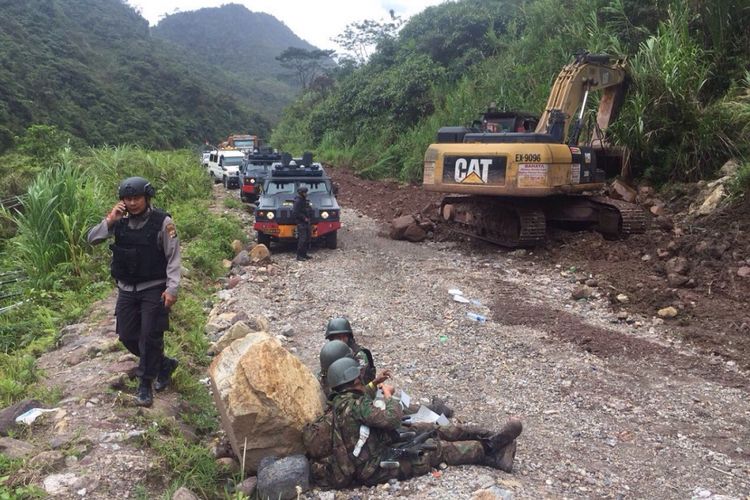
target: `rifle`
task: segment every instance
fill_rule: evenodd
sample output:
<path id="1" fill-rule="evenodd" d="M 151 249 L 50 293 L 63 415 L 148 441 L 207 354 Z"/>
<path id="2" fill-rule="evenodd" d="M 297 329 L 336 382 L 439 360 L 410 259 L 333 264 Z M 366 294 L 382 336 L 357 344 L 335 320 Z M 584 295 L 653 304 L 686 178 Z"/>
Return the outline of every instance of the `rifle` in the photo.
<path id="1" fill-rule="evenodd" d="M 390 448 L 387 459 L 380 461 L 380 467 L 385 468 L 398 468 L 400 465 L 398 460 L 402 458 L 409 459 L 422 457 L 426 451 L 436 450 L 437 447 L 434 441 L 427 442 L 430 438 L 434 437 L 436 431 L 432 430 L 418 434 L 410 440 L 396 445 Z M 401 433 L 405 435 L 414 433 Z"/>

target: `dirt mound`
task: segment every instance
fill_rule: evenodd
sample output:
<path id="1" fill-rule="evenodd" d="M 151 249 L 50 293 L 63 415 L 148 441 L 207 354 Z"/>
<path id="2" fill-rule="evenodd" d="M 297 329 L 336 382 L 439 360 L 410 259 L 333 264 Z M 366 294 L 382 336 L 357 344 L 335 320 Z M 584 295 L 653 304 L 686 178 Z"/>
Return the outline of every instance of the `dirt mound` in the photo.
<path id="1" fill-rule="evenodd" d="M 442 194 L 438 193 L 426 192 L 420 185 L 402 184 L 392 181 L 375 181 L 358 178 L 350 170 L 326 166 L 326 170 L 335 182 L 339 184 L 340 189 L 337 199 L 342 207 L 353 207 L 370 217 L 383 222 L 389 222 L 396 217 L 409 214 L 420 214 L 432 218 L 436 218 Z"/>

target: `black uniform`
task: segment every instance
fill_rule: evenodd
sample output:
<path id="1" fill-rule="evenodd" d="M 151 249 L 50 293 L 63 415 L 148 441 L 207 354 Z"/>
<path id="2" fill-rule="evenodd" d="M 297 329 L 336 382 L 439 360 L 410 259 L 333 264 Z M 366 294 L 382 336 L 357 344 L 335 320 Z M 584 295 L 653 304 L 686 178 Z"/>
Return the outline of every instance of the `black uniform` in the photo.
<path id="1" fill-rule="evenodd" d="M 297 248 L 297 259 L 304 259 L 308 257 L 307 254 L 309 248 L 311 237 L 311 229 L 312 207 L 306 197 L 298 193 L 294 200 L 293 211 L 293 215 L 297 228 L 298 241 Z"/>
<path id="2" fill-rule="evenodd" d="M 164 356 L 164 331 L 169 328 L 169 312 L 162 302 L 162 294 L 165 290 L 175 297 L 179 283 L 180 265 L 179 245 L 173 223 L 168 214 L 158 209 L 148 208 L 144 214 L 121 219 L 109 228 L 105 220 L 90 230 L 89 243 L 97 244 L 114 235 L 114 243 L 110 245 L 113 255 L 110 274 L 117 280 L 118 292 L 115 314 L 117 318 L 116 331 L 120 340 L 127 349 L 139 358 L 138 376 L 143 380 L 153 381 L 167 367 L 164 363 L 175 362 Z"/>

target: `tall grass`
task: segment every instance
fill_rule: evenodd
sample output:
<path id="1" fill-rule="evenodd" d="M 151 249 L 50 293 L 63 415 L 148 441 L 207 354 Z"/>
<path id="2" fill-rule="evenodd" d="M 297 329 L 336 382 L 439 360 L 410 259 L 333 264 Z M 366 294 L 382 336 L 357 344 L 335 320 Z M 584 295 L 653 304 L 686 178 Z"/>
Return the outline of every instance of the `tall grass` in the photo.
<path id="1" fill-rule="evenodd" d="M 41 173 L 31 185 L 21 204 L 10 217 L 17 227 L 17 235 L 12 241 L 8 252 L 14 254 L 16 264 L 25 271 L 35 287 L 46 288 L 61 276 L 80 277 L 88 261 L 86 236 L 88 229 L 102 218 L 104 211 L 102 189 L 99 180 L 87 169 L 76 164 L 70 151 L 61 154 L 59 164 Z"/>

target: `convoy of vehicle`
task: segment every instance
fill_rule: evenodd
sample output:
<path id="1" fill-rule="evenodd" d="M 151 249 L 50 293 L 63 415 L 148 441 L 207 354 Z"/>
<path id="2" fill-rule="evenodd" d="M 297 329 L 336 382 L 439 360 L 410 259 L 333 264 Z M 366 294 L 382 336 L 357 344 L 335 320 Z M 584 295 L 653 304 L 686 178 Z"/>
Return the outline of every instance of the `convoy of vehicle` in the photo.
<path id="1" fill-rule="evenodd" d="M 262 188 L 263 182 L 270 170 L 272 165 L 281 161 L 281 154 L 270 150 L 261 150 L 247 155 L 240 166 L 239 171 L 240 197 L 243 202 L 249 203 L 253 203 L 257 200 Z"/>
<path id="2" fill-rule="evenodd" d="M 265 147 L 260 147 L 260 142 L 255 135 L 230 135 L 217 149 L 201 152 L 201 162 L 215 183 L 222 182 L 226 189 L 239 188 L 239 197 L 244 203 L 254 204 L 255 224 L 258 242 L 270 246 L 272 242 L 292 242 L 297 239 L 296 224 L 292 213 L 292 209 L 298 188 L 305 185 L 308 189 L 308 197 L 313 213 L 311 222 L 312 240 L 322 242 L 328 248 L 335 249 L 337 245 L 337 231 L 341 227 L 339 206 L 335 196 L 337 188 L 326 174 L 321 164 L 313 161 L 312 153 L 304 153 L 300 158 Z"/>

